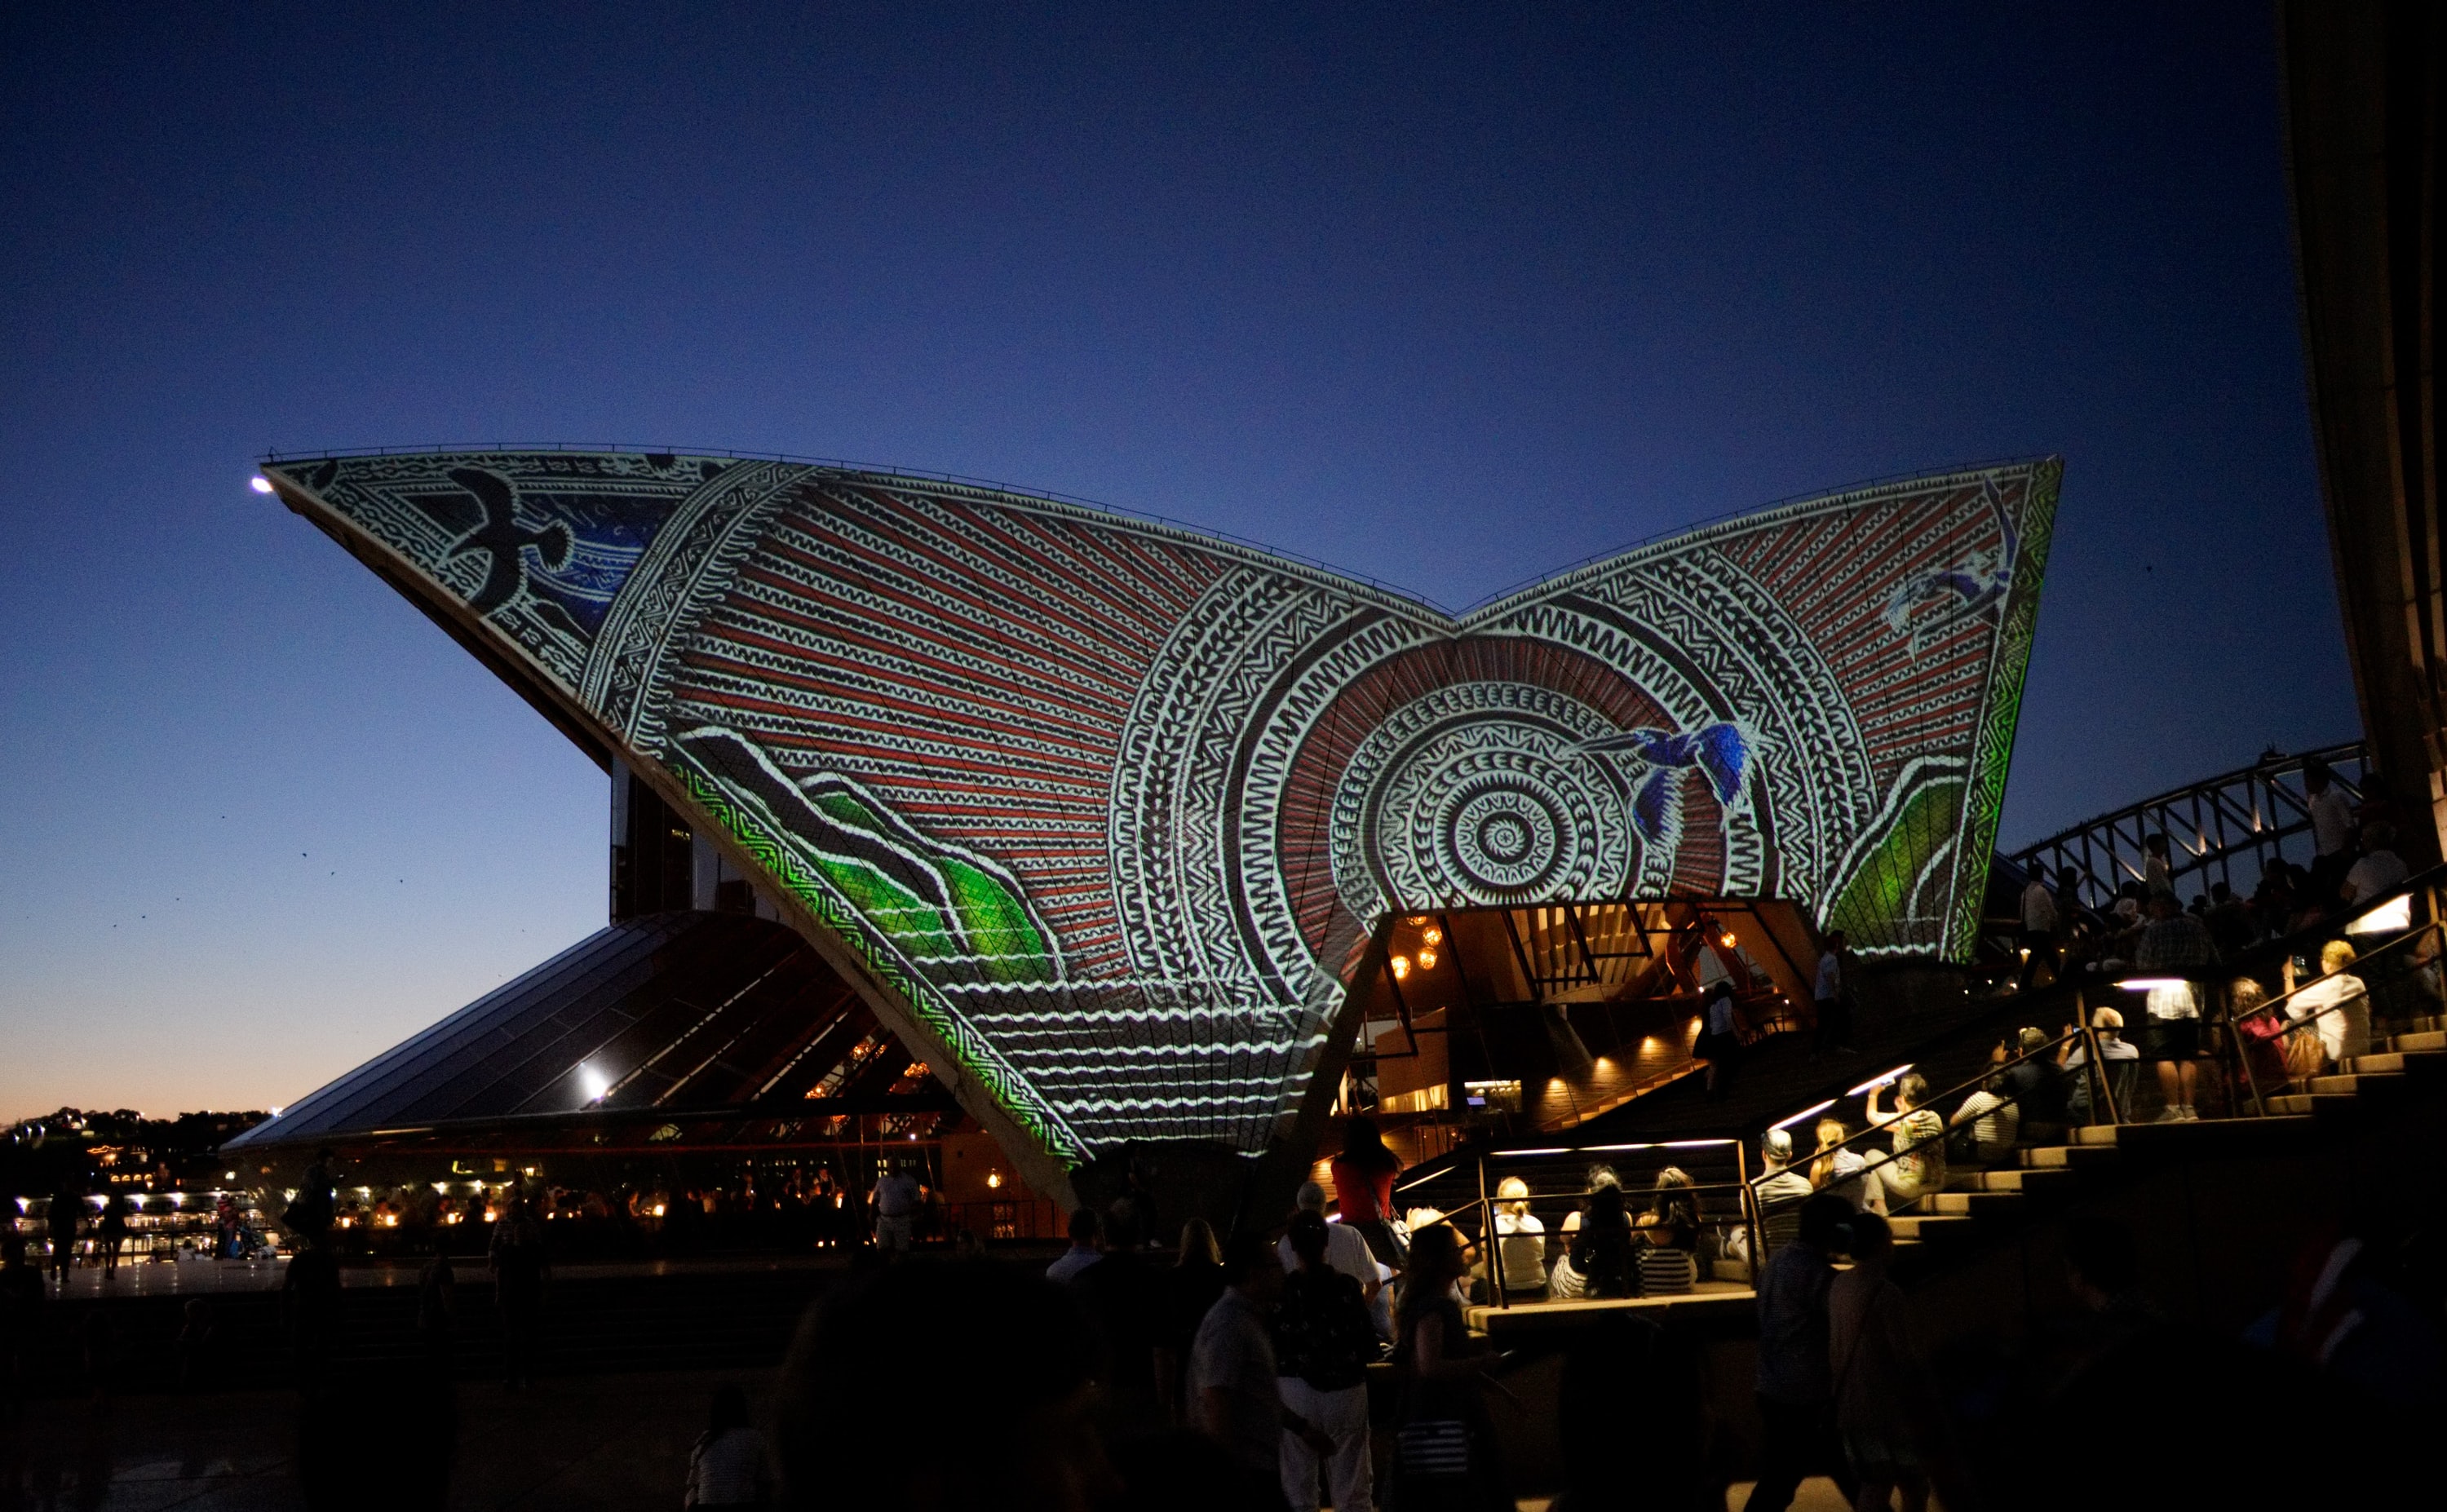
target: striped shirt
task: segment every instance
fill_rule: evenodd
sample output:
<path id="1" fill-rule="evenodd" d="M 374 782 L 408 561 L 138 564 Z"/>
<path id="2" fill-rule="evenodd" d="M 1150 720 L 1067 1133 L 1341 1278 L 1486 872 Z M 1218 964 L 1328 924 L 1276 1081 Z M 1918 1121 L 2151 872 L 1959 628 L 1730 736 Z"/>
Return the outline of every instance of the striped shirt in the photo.
<path id="1" fill-rule="evenodd" d="M 1692 1292 L 1698 1277 L 1697 1258 L 1691 1251 L 1676 1247 L 1642 1244 L 1637 1256 L 1641 1295 L 1679 1295 Z"/>

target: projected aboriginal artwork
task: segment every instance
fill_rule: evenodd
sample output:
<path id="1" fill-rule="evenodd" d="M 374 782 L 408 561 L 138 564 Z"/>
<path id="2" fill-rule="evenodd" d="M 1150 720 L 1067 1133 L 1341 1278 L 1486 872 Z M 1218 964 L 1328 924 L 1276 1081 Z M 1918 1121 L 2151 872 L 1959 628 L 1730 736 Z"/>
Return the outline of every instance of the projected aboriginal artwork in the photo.
<path id="1" fill-rule="evenodd" d="M 285 499 L 411 594 L 572 725 L 693 801 L 945 1059 L 940 1073 L 1065 1161 L 1134 1138 L 1193 1138 L 1257 1151 L 1296 1110 L 1345 992 L 1342 970 L 1387 912 L 1680 895 L 1789 898 L 1868 952 L 1961 955 L 1969 949 L 1992 845 L 2059 475 L 2052 460 L 1915 480 L 1774 508 L 1579 568 L 1457 618 L 1395 594 L 1191 532 L 995 490 L 807 464 L 677 456 L 541 452 L 284 461 L 265 468 Z"/>

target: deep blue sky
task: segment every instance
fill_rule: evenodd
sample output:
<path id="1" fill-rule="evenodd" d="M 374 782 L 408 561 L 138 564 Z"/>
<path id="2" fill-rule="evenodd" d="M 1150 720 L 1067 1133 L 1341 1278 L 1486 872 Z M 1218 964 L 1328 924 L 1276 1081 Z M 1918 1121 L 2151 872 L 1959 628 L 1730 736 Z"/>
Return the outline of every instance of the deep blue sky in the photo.
<path id="1" fill-rule="evenodd" d="M 727 445 L 936 468 L 1091 498 L 1250 537 L 1462 605 L 1599 550 L 1709 517 L 1872 477 L 2056 450 L 2069 465 L 2008 804 L 2009 843 L 2282 746 L 2356 733 L 2305 415 L 2267 15 L 2255 8 L 1529 8 L 1342 5 L 1214 16 L 1215 8 L 635 7 L 344 7 L 11 8 L 0 25 L 0 1116 L 72 1102 L 150 1109 L 284 1103 L 599 924 L 605 885 L 603 781 L 561 738 L 341 551 L 245 484 L 261 449 L 548 438 Z"/>

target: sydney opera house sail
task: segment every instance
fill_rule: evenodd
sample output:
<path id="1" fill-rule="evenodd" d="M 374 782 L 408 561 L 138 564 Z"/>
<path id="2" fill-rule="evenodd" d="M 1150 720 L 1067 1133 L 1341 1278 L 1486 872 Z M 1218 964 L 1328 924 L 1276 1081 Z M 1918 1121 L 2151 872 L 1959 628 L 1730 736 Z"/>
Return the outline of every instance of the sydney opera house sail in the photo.
<path id="1" fill-rule="evenodd" d="M 1196 533 L 1009 492 L 819 465 L 708 457 L 541 451 L 285 460 L 264 469 L 284 500 L 399 586 L 597 754 L 624 762 L 731 853 L 978 1118 L 1066 1163 L 1134 1139 L 1195 1139 L 1256 1152 L 1298 1115 L 1378 922 L 1433 909 L 1687 896 L 1786 898 L 1865 951 L 1963 957 L 1978 920 L 2060 470 L 2049 460 L 1915 479 L 1772 508 L 1584 566 L 1457 617 L 1374 586 Z"/>

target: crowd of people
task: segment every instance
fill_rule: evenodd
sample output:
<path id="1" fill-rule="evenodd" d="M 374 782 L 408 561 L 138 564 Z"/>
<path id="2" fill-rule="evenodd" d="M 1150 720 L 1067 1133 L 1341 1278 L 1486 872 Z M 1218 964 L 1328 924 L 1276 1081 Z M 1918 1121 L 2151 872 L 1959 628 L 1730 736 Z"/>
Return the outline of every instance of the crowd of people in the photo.
<path id="1" fill-rule="evenodd" d="M 2395 849 L 2397 827 L 2393 801 L 2375 774 L 2366 777 L 2360 802 L 2350 800 L 2326 765 L 2314 758 L 2304 765 L 2304 788 L 2315 856 L 2307 865 L 2272 856 L 2249 897 L 2237 896 L 2226 881 L 2212 881 L 2185 903 L 2177 891 L 2171 841 L 2163 831 L 2145 835 L 2141 875 L 2121 880 L 2097 907 L 2084 900 L 2103 893 L 2098 880 L 2070 866 L 2029 865 L 2019 902 L 2025 963 L 2024 983 L 2152 967 L 2187 968 L 2234 956 L 2257 944 L 2325 926 L 2342 927 L 2408 878 L 2408 866 Z M 2179 917 L 2189 922 L 2182 929 L 2159 932 L 2150 959 L 2142 950 L 2153 925 Z M 2161 898 L 2174 903 L 2172 915 L 2159 911 Z"/>

